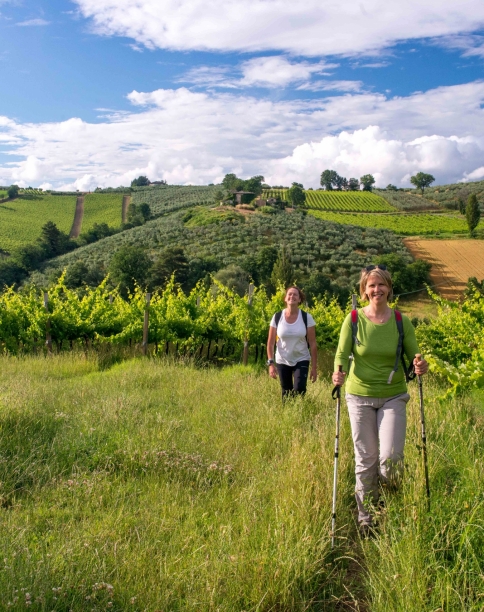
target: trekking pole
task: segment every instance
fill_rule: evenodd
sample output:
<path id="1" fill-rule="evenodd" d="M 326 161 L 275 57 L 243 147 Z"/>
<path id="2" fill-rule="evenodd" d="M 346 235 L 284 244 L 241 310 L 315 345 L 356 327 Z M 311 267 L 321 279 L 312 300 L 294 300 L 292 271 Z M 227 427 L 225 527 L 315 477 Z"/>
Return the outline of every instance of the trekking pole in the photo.
<path id="1" fill-rule="evenodd" d="M 336 400 L 336 429 L 334 453 L 334 467 L 333 490 L 332 513 L 331 538 L 331 549 L 334 549 L 335 538 L 336 516 L 337 481 L 337 470 L 338 466 L 339 444 L 340 417 L 341 401 L 341 387 L 337 384 L 332 391 L 332 398 Z M 337 370 L 342 373 L 342 366 L 340 365 Z"/>
<path id="2" fill-rule="evenodd" d="M 417 375 L 418 384 L 419 388 L 420 410 L 421 428 L 422 446 L 424 466 L 425 478 L 427 501 L 428 505 L 428 509 L 430 512 L 430 493 L 429 478 L 428 469 L 427 448 L 426 439 L 425 420 L 424 411 L 423 392 L 422 379 L 420 375 Z"/>

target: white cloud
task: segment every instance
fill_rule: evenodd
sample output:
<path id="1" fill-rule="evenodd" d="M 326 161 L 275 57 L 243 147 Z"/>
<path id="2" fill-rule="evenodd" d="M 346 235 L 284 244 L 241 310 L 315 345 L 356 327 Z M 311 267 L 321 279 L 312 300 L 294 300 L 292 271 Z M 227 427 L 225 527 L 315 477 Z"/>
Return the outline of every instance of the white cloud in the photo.
<path id="1" fill-rule="evenodd" d="M 306 62 L 291 62 L 286 58 L 279 56 L 270 56 L 251 59 L 243 63 L 241 68 L 244 77 L 238 82 L 240 86 L 284 87 L 294 82 L 306 81 L 311 78 L 313 74 L 320 74 L 324 71 L 336 67 L 336 64 L 327 64 L 323 62 L 314 63 Z"/>
<path id="2" fill-rule="evenodd" d="M 180 82 L 187 82 L 197 85 L 212 86 L 226 88 L 262 87 L 267 88 L 283 88 L 293 83 L 309 82 L 313 75 L 327 74 L 327 70 L 335 68 L 339 65 L 322 62 L 292 61 L 282 56 L 265 56 L 251 59 L 243 62 L 239 65 L 234 67 L 222 66 L 204 66 L 193 68 L 180 78 Z"/>
<path id="3" fill-rule="evenodd" d="M 55 123 L 22 123 L 0 116 L 0 146 L 11 161 L 0 166 L 0 184 L 20 183 L 37 185 L 47 182 L 58 188 L 91 189 L 97 186 L 127 185 L 140 174 L 174 183 L 204 184 L 220 181 L 226 172 L 234 172 L 245 177 L 261 173 L 277 184 L 298 180 L 309 186 L 317 187 L 322 168 L 332 167 L 347 177 L 373 172 L 381 184 L 391 182 L 401 184 L 410 173 L 419 170 L 432 172 L 439 183 L 472 177 L 481 167 L 484 151 L 484 81 L 439 88 L 405 97 L 390 98 L 376 93 L 347 94 L 308 100 L 259 99 L 236 92 L 193 92 L 186 88 L 129 93 L 128 98 L 134 107 L 131 112 L 111 112 L 94 124 L 77 118 Z"/>
<path id="4" fill-rule="evenodd" d="M 46 26 L 50 24 L 50 22 L 44 19 L 38 18 L 34 19 L 32 19 L 21 22 L 16 23 L 17 26 L 27 27 L 38 26 Z"/>
<path id="5" fill-rule="evenodd" d="M 427 0 L 416 5 L 415 0 L 365 0 L 365 3 L 346 0 L 336 2 L 309 0 L 300 3 L 289 0 L 164 0 L 162 8 L 158 0 L 75 0 L 82 15 L 91 20 L 94 28 L 99 34 L 125 36 L 151 49 L 157 48 L 181 50 L 223 50 L 246 51 L 281 50 L 296 54 L 307 56 L 372 53 L 401 41 L 423 38 L 442 37 L 476 31 L 484 25 L 484 3 L 480 0 L 464 0 L 458 3 Z"/>
<path id="6" fill-rule="evenodd" d="M 480 35 L 455 35 L 447 38 L 443 41 L 437 40 L 435 44 L 441 44 L 448 48 L 462 50 L 464 57 L 480 57 L 484 58 L 484 36 Z"/>
<path id="7" fill-rule="evenodd" d="M 327 136 L 318 142 L 306 143 L 295 148 L 291 155 L 283 159 L 272 162 L 272 169 L 264 176 L 269 183 L 278 184 L 282 181 L 288 182 L 288 176 L 314 186 L 314 177 L 323 170 L 329 168 L 348 178 L 353 177 L 358 178 L 364 174 L 371 173 L 375 177 L 377 186 L 384 187 L 390 183 L 402 186 L 410 186 L 410 177 L 420 171 L 428 172 L 439 178 L 439 183 L 462 180 L 468 176 L 466 172 L 468 168 L 475 168 L 482 160 L 484 153 L 484 141 L 469 137 L 461 138 L 457 137 L 427 136 L 410 141 L 406 141 L 392 138 L 377 126 L 370 126 L 365 129 L 348 132 L 344 131 L 336 136 Z"/>
<path id="8" fill-rule="evenodd" d="M 363 82 L 354 80 L 318 80 L 313 82 L 304 84 L 297 87 L 297 90 L 322 91 L 337 91 L 360 92 L 363 86 Z"/>

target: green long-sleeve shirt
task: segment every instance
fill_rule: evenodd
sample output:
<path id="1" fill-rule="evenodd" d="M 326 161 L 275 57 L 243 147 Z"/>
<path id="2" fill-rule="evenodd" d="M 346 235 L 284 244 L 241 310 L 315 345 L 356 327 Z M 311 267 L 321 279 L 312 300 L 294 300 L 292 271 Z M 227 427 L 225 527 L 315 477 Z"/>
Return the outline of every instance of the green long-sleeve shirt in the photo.
<path id="1" fill-rule="evenodd" d="M 355 395 L 384 398 L 406 392 L 406 383 L 403 367 L 400 360 L 398 371 L 394 373 L 392 382 L 388 384 L 389 375 L 394 368 L 399 335 L 394 313 L 386 323 L 378 324 L 372 322 L 365 316 L 362 309 L 358 309 L 358 332 L 357 336 L 360 343 L 353 346 L 351 314 L 345 318 L 342 327 L 335 359 L 335 372 L 341 364 L 344 372 L 348 373 L 350 353 L 354 352 L 354 360 L 346 382 L 346 392 Z M 407 365 L 419 351 L 412 322 L 406 316 L 402 314 L 404 334 L 403 346 Z"/>

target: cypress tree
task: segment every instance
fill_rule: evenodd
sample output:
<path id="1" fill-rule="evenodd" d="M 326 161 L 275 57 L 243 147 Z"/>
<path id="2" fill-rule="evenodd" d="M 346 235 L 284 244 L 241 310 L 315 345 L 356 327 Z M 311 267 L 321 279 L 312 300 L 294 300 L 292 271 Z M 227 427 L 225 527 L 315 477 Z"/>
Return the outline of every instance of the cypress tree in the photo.
<path id="1" fill-rule="evenodd" d="M 275 289 L 281 284 L 286 287 L 295 282 L 295 270 L 289 251 L 285 245 L 283 245 L 280 251 L 277 259 L 274 265 L 271 276 L 271 282 Z"/>
<path id="2" fill-rule="evenodd" d="M 470 236 L 474 236 L 476 228 L 480 220 L 480 209 L 476 194 L 471 194 L 468 199 L 466 209 L 466 218 L 469 230 Z"/>

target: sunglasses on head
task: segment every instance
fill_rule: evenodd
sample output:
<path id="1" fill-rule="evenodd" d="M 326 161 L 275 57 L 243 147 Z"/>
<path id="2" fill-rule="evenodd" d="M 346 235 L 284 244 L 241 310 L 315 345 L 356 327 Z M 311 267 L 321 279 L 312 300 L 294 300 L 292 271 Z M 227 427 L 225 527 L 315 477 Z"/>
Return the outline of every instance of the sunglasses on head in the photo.
<path id="1" fill-rule="evenodd" d="M 371 272 L 373 270 L 378 269 L 383 270 L 387 270 L 387 266 L 382 264 L 379 264 L 375 265 L 370 265 L 365 268 L 366 273 L 367 272 Z"/>

